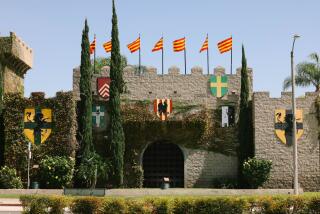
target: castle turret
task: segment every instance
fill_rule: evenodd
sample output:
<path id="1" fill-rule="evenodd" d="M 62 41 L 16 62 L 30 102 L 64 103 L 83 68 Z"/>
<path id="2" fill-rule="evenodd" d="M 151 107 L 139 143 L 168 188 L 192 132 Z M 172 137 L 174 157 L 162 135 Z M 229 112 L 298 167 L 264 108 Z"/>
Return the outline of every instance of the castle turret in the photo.
<path id="1" fill-rule="evenodd" d="M 19 37 L 17 37 L 15 33 L 11 32 L 9 37 L 0 37 L 0 67 L 1 83 L 1 87 L 4 93 L 17 92 L 23 93 L 24 89 L 24 76 L 29 69 L 32 68 L 33 62 L 33 54 L 32 49 L 25 44 Z"/>

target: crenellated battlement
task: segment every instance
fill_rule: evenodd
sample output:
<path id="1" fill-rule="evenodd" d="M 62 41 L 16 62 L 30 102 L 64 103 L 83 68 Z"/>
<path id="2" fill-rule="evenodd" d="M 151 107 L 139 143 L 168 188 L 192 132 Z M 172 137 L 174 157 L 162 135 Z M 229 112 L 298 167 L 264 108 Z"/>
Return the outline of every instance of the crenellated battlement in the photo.
<path id="1" fill-rule="evenodd" d="M 136 68 L 132 66 L 129 65 L 124 68 L 123 73 L 124 76 L 132 77 L 133 76 L 143 77 L 148 76 L 148 77 L 153 76 L 161 76 L 159 77 L 168 76 L 195 76 L 203 75 L 208 76 L 208 74 L 206 73 L 203 72 L 203 68 L 199 66 L 195 66 L 191 68 L 190 72 L 186 74 L 182 73 L 179 68 L 175 66 L 171 66 L 166 73 L 162 75 L 162 74 L 158 73 L 157 68 L 153 67 L 147 67 L 145 71 L 144 72 L 140 74 L 138 73 Z M 229 76 L 239 76 L 241 71 L 241 68 L 236 69 L 236 73 L 234 74 L 226 74 L 225 68 L 220 66 L 215 68 L 214 67 L 213 73 L 210 73 L 209 75 L 225 75 L 225 74 Z M 100 74 L 108 76 L 110 75 L 110 67 L 108 66 L 104 66 Z M 248 67 L 248 71 L 250 78 L 252 75 L 252 69 Z M 79 68 L 75 68 L 74 71 L 74 75 L 75 73 Z"/>
<path id="2" fill-rule="evenodd" d="M 223 67 L 216 67 L 210 75 L 204 73 L 202 68 L 198 66 L 193 67 L 187 75 L 181 73 L 179 68 L 175 66 L 171 66 L 165 74 L 159 74 L 156 68 L 152 67 L 147 67 L 145 71 L 141 74 L 138 73 L 136 68 L 132 66 L 126 66 L 123 71 L 124 80 L 126 83 L 126 89 L 124 95 L 123 93 L 121 98 L 133 100 L 149 100 L 151 101 L 157 98 L 171 98 L 176 101 L 189 103 L 190 104 L 196 104 L 205 105 L 209 108 L 214 108 L 222 101 L 237 102 L 239 98 L 241 86 L 241 68 L 237 69 L 235 74 L 227 74 Z M 210 78 L 214 75 L 227 75 L 228 79 L 228 94 L 221 98 L 217 98 L 213 96 L 210 90 Z M 97 99 L 100 99 L 97 93 L 97 78 L 102 77 L 109 77 L 110 73 L 110 66 L 104 66 L 100 74 L 94 74 L 92 80 L 92 90 Z M 75 97 L 78 101 L 79 97 L 80 68 L 79 67 L 74 69 L 73 74 L 73 89 Z M 250 67 L 249 71 L 250 87 L 250 95 L 252 92 L 252 70 Z"/>
<path id="3" fill-rule="evenodd" d="M 15 33 L 11 32 L 9 37 L 0 37 L 0 51 L 1 59 L 2 63 L 4 63 L 13 71 L 17 74 L 21 76 L 23 76 L 33 65 L 33 53 L 32 49 L 23 42 Z"/>

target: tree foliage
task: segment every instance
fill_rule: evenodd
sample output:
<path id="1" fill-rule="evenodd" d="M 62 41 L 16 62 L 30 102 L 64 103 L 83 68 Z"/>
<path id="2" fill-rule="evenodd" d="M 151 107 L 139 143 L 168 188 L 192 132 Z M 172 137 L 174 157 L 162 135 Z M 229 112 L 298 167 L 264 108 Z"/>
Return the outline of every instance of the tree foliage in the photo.
<path id="1" fill-rule="evenodd" d="M 96 73 L 100 73 L 103 67 L 106 66 L 110 66 L 111 64 L 111 57 L 97 57 L 95 61 Z M 121 67 L 123 68 L 127 66 L 127 64 L 128 66 L 127 59 L 123 54 L 121 57 Z"/>
<path id="2" fill-rule="evenodd" d="M 112 49 L 111 53 L 110 74 L 111 81 L 110 90 L 110 99 L 109 103 L 110 107 L 109 109 L 110 121 L 110 126 L 108 135 L 109 139 L 111 158 L 111 163 L 113 170 L 111 177 L 111 181 L 115 187 L 119 187 L 123 185 L 123 173 L 125 141 L 120 110 L 120 95 L 123 91 L 124 86 L 123 75 L 123 69 L 121 63 L 120 46 L 118 36 L 117 16 L 114 1 L 113 1 L 112 30 Z"/>
<path id="3" fill-rule="evenodd" d="M 295 82 L 297 86 L 306 87 L 311 86 L 311 85 L 315 87 L 315 91 L 318 92 L 320 91 L 320 61 L 319 56 L 317 53 L 313 53 L 308 57 L 313 61 L 311 62 L 303 62 L 298 64 L 296 68 L 297 72 L 295 78 Z M 289 88 L 292 84 L 291 77 L 288 77 L 284 80 L 283 85 L 283 89 L 285 90 Z"/>
<path id="4" fill-rule="evenodd" d="M 246 61 L 244 46 L 242 46 L 242 57 L 241 80 L 241 85 L 240 102 L 239 125 L 239 147 L 240 145 L 239 152 L 239 162 L 240 174 L 240 178 L 242 177 L 241 168 L 242 165 L 245 160 L 251 157 L 253 157 L 254 153 L 253 134 L 252 115 L 252 111 L 251 102 L 249 101 L 250 97 L 249 84 L 249 80 L 247 66 L 247 59 Z M 245 185 L 245 184 L 241 182 L 241 185 Z"/>

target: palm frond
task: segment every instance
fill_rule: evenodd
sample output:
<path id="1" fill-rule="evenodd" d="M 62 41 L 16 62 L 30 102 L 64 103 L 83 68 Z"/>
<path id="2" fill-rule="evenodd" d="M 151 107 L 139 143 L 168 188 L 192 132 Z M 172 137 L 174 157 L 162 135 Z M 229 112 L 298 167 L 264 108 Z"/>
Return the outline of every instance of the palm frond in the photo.
<path id="1" fill-rule="evenodd" d="M 283 85 L 283 89 L 285 92 L 287 88 L 288 89 L 292 84 L 291 77 L 288 77 L 284 80 Z"/>
<path id="2" fill-rule="evenodd" d="M 314 60 L 316 64 L 319 64 L 319 56 L 315 51 L 313 54 L 312 52 L 309 56 L 310 59 Z"/>

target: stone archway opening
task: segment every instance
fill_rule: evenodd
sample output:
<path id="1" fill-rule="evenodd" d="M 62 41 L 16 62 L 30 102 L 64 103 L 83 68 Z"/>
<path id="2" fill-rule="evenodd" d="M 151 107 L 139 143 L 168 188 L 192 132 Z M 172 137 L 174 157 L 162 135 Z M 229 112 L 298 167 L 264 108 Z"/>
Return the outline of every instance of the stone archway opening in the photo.
<path id="1" fill-rule="evenodd" d="M 143 154 L 143 159 L 144 181 L 143 186 L 147 188 L 160 188 L 164 177 L 168 177 L 170 180 L 170 187 L 175 188 L 184 188 L 184 158 L 183 153 L 179 147 L 175 144 L 167 142 L 159 141 L 149 145 L 146 149 Z"/>

